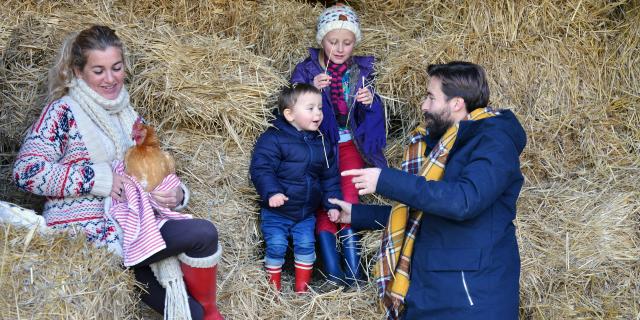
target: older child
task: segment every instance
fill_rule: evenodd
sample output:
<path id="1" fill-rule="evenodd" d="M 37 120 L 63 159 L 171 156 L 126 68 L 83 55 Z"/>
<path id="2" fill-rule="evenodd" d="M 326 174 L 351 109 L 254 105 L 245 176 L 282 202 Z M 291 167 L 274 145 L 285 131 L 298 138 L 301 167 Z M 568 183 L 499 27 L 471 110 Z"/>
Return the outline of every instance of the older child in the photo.
<path id="1" fill-rule="evenodd" d="M 280 116 L 274 120 L 273 127 L 268 128 L 258 139 L 253 152 L 250 169 L 251 178 L 261 199 L 261 228 L 266 244 L 265 266 L 270 282 L 274 283 L 277 289 L 281 290 L 281 270 L 287 248 L 289 235 L 293 237 L 295 264 L 295 292 L 300 293 L 306 292 L 315 259 L 315 241 L 314 237 L 315 219 L 315 212 L 321 204 L 333 214 L 338 215 L 337 206 L 328 203 L 328 198 L 337 197 L 342 198 L 340 190 L 340 180 L 334 153 L 325 142 L 322 133 L 318 131 L 323 119 L 321 92 L 313 86 L 306 84 L 295 84 L 282 90 L 278 102 Z"/>
<path id="2" fill-rule="evenodd" d="M 320 129 L 334 148 L 337 146 L 339 171 L 364 168 L 365 164 L 381 168 L 388 167 L 383 151 L 386 143 L 384 110 L 381 99 L 375 92 L 373 85 L 374 58 L 369 56 L 352 56 L 354 47 L 362 38 L 357 15 L 350 7 L 339 4 L 324 10 L 318 19 L 316 40 L 322 49 L 310 48 L 308 58 L 297 65 L 291 78 L 291 83 L 300 82 L 309 83 L 322 90 L 322 99 L 324 118 Z M 317 217 L 317 235 L 326 273 L 329 279 L 341 284 L 353 285 L 361 277 L 358 238 L 354 233 L 349 224 L 342 224 L 339 230 L 337 225 L 330 221 L 325 211 L 319 211 Z M 358 192 L 348 176 L 341 179 L 341 188 L 346 202 L 359 203 Z M 336 234 L 340 237 L 342 244 L 342 253 L 346 261 L 344 269 L 337 251 Z"/>

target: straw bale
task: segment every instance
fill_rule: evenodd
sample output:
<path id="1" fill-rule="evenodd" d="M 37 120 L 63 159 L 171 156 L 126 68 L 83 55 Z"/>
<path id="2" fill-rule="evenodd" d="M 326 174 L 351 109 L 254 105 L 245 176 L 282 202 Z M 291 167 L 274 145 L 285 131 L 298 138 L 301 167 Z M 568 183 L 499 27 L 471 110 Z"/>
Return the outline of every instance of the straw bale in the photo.
<path id="1" fill-rule="evenodd" d="M 269 58 L 275 69 L 283 73 L 288 78 L 296 64 L 308 56 L 307 48 L 317 46 L 315 39 L 315 30 L 316 20 L 322 9 L 320 5 L 313 6 L 307 3 L 293 1 L 268 0 L 261 1 L 250 15 L 243 15 L 247 22 L 234 26 L 235 32 L 246 44 L 251 45 L 252 50 L 257 54 Z"/>
<path id="2" fill-rule="evenodd" d="M 132 76 L 130 80 L 132 100 L 150 120 L 172 127 L 191 127 L 213 133 L 223 133 L 234 138 L 237 144 L 241 146 L 241 137 L 254 137 L 265 126 L 270 114 L 267 102 L 275 91 L 286 82 L 267 65 L 266 59 L 255 55 L 246 49 L 237 41 L 217 38 L 213 35 L 206 37 L 188 34 L 163 26 L 155 28 L 121 18 L 114 13 L 107 15 L 97 7 L 92 9 L 82 8 L 27 19 L 23 27 L 17 29 L 10 46 L 16 51 L 8 50 L 5 54 L 3 71 L 7 80 L 3 85 L 6 97 L 3 101 L 6 105 L 0 116 L 10 121 L 2 121 L 2 133 L 16 142 L 40 110 L 46 90 L 44 83 L 48 68 L 57 48 L 69 31 L 87 26 L 76 21 L 91 21 L 113 25 L 127 25 L 127 28 L 117 28 L 120 36 L 124 41 L 130 54 Z M 34 34 L 23 30 L 34 30 Z"/>
<path id="3" fill-rule="evenodd" d="M 582 179 L 564 182 L 556 182 L 524 188 L 519 206 L 520 214 L 517 219 L 522 260 L 521 291 L 521 315 L 526 318 L 551 319 L 599 318 L 604 319 L 636 317 L 639 313 L 638 295 L 640 288 L 635 280 L 640 274 L 640 266 L 637 262 L 640 258 L 638 230 L 640 226 L 640 205 L 636 183 L 631 179 L 619 179 L 625 176 L 635 176 L 639 173 L 635 169 L 618 172 L 607 181 Z"/>
<path id="4" fill-rule="evenodd" d="M 224 0 L 202 1 L 164 1 L 143 0 L 139 1 L 114 1 L 114 7 L 132 17 L 145 17 L 145 20 L 152 21 L 156 25 L 170 25 L 176 28 L 184 30 L 190 30 L 202 34 L 216 34 L 220 35 L 227 34 L 229 30 L 241 23 L 244 14 L 253 11 L 256 5 L 256 1 L 232 1 Z"/>
<path id="5" fill-rule="evenodd" d="M 57 42 L 61 42 L 59 26 L 59 19 L 54 17 L 46 18 L 27 16 L 22 19 L 20 25 L 12 31 L 5 50 L 0 61 L 0 124 L 0 135 L 6 138 L 5 144 L 19 144 L 25 132 L 41 111 L 46 95 L 46 80 L 48 68 L 55 55 L 55 49 L 50 44 Z"/>
<path id="6" fill-rule="evenodd" d="M 160 28 L 153 30 L 141 28 L 137 30 L 124 30 L 120 33 L 134 55 L 132 66 L 131 90 L 133 103 L 141 109 L 146 117 L 157 123 L 163 123 L 172 128 L 189 128 L 212 134 L 222 134 L 232 138 L 240 148 L 245 148 L 242 142 L 244 138 L 254 138 L 267 124 L 270 113 L 268 104 L 274 92 L 287 82 L 267 66 L 264 58 L 255 55 L 242 47 L 238 41 L 217 38 L 214 34 L 208 37 L 178 33 L 168 28 Z"/>
<path id="7" fill-rule="evenodd" d="M 385 100 L 390 135 L 386 152 L 392 164 L 398 167 L 405 142 L 404 135 L 420 121 L 419 104 L 426 91 L 426 65 L 451 60 L 471 60 L 487 68 L 494 106 L 514 109 L 530 138 L 521 161 L 526 180 L 519 206 L 517 222 L 522 257 L 521 316 L 525 319 L 614 318 L 634 319 L 640 316 L 640 289 L 637 283 L 640 246 L 637 168 L 640 164 L 640 85 L 640 17 L 638 1 L 579 0 L 524 2 L 412 1 L 381 0 L 377 1 L 350 1 L 361 16 L 364 39 L 356 53 L 377 56 L 378 92 Z M 31 82 L 19 82 L 19 72 L 12 74 L 11 101 L 10 107 L 27 115 L 27 108 L 43 108 L 35 103 L 53 51 L 67 32 L 97 21 L 115 27 L 127 46 L 131 59 L 129 86 L 136 108 L 159 128 L 164 146 L 176 156 L 179 173 L 193 191 L 189 212 L 216 222 L 225 252 L 220 268 L 219 306 L 228 318 L 381 318 L 372 284 L 356 292 L 324 291 L 322 281 L 313 282 L 314 294 L 298 297 L 291 292 L 293 278 L 286 274 L 283 294 L 277 295 L 268 287 L 262 267 L 264 251 L 258 224 L 257 197 L 247 175 L 250 152 L 256 135 L 265 128 L 275 89 L 287 79 L 293 66 L 306 56 L 306 46 L 315 46 L 315 20 L 322 7 L 290 0 L 244 1 L 142 1 L 74 2 L 68 6 L 52 1 L 7 1 L 8 18 L 0 18 L 0 24 L 19 25 L 10 36 L 0 30 L 0 39 L 19 40 L 13 50 L 21 57 L 10 62 L 21 67 Z M 364 265 L 370 270 L 381 238 L 378 232 L 363 233 Z M 20 125 L 0 121 L 0 131 L 10 125 L 12 137 L 19 137 Z M 2 164 L 8 168 L 15 147 L 4 146 L 7 158 Z M 366 197 L 365 202 L 386 203 L 381 197 Z M 0 198 L 15 196 L 1 189 Z"/>
<path id="8" fill-rule="evenodd" d="M 315 23 L 315 18 L 320 11 L 320 7 L 294 1 L 268 0 L 264 1 L 202 1 L 198 2 L 150 1 L 120 2 L 116 5 L 134 16 L 151 16 L 155 24 L 162 25 L 170 25 L 175 28 L 207 36 L 215 34 L 223 38 L 231 38 L 238 39 L 250 50 L 256 54 L 269 59 L 270 65 L 287 76 L 294 63 L 300 60 L 306 56 L 306 48 L 314 43 L 315 32 L 313 27 Z"/>
<path id="9" fill-rule="evenodd" d="M 65 234 L 46 236 L 2 224 L 0 231 L 1 254 L 0 259 L 0 289 L 3 293 L 3 299 L 0 299 L 0 310 L 4 319 L 17 319 L 21 318 L 38 319 L 64 318 L 77 319 L 99 318 L 104 319 L 135 319 L 138 300 L 134 292 L 135 286 L 132 274 L 121 267 L 120 260 L 105 250 L 95 248 L 81 236 L 74 239 Z"/>

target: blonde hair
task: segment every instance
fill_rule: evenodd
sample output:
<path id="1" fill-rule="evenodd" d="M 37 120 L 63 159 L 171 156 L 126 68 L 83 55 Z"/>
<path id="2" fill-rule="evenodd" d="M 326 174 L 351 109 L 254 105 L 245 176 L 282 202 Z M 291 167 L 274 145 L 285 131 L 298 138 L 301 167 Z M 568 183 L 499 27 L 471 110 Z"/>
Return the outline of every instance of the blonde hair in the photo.
<path id="1" fill-rule="evenodd" d="M 94 25 L 87 29 L 71 34 L 66 38 L 61 47 L 53 66 L 49 71 L 48 78 L 48 89 L 47 102 L 49 103 L 66 95 L 71 84 L 71 80 L 75 78 L 74 69 L 82 70 L 85 66 L 87 62 L 88 51 L 93 50 L 104 50 L 110 47 L 114 47 L 119 48 L 124 60 L 124 53 L 123 44 L 116 34 L 114 30 L 106 26 Z"/>

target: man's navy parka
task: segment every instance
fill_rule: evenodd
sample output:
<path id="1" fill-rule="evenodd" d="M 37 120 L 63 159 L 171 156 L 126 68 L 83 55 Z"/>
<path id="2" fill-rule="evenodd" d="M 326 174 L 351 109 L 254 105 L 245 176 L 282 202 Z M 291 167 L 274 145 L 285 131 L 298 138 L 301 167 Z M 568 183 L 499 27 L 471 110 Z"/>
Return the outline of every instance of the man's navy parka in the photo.
<path id="1" fill-rule="evenodd" d="M 520 168 L 519 156 L 526 145 L 526 134 L 516 118 L 509 110 L 502 110 L 498 116 L 476 121 L 461 121 L 456 142 L 448 158 L 443 179 L 439 181 L 427 181 L 424 177 L 413 175 L 391 168 L 382 169 L 376 188 L 376 193 L 424 212 L 420 228 L 415 240 L 414 252 L 411 265 L 410 286 L 405 302 L 404 319 L 518 319 L 520 259 L 513 221 L 516 216 L 516 203 L 524 180 Z M 352 225 L 358 229 L 379 229 L 387 223 L 390 210 L 389 206 L 354 205 L 352 211 Z M 427 139 L 428 151 L 437 141 Z"/>

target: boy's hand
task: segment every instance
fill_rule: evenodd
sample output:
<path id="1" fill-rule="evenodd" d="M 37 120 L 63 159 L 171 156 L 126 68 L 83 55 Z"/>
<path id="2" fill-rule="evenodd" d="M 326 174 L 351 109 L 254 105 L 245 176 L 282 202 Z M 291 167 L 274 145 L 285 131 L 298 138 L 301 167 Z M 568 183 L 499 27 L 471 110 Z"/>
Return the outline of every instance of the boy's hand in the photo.
<path id="1" fill-rule="evenodd" d="M 373 95 L 369 89 L 367 88 L 360 88 L 357 92 L 356 97 L 356 101 L 366 105 L 370 105 L 373 101 Z"/>
<path id="2" fill-rule="evenodd" d="M 338 219 L 334 220 L 332 220 L 332 222 L 347 224 L 351 223 L 351 216 L 352 204 L 345 201 L 334 198 L 331 198 L 327 200 L 329 203 L 334 204 L 340 206 L 341 210 Z M 331 220 L 331 216 L 330 219 Z"/>
<path id="3" fill-rule="evenodd" d="M 328 75 L 324 73 L 319 73 L 321 74 L 316 75 L 313 80 L 313 84 L 317 89 L 321 90 L 325 87 L 329 86 L 331 81 L 331 77 Z"/>
<path id="4" fill-rule="evenodd" d="M 338 209 L 332 209 L 328 210 L 327 214 L 329 218 L 329 220 L 333 222 L 337 222 L 340 217 L 340 213 Z"/>
<path id="5" fill-rule="evenodd" d="M 285 202 L 289 200 L 289 198 L 285 196 L 285 195 L 281 193 L 276 193 L 278 194 L 275 194 L 269 198 L 269 206 L 273 208 L 282 206 Z"/>

